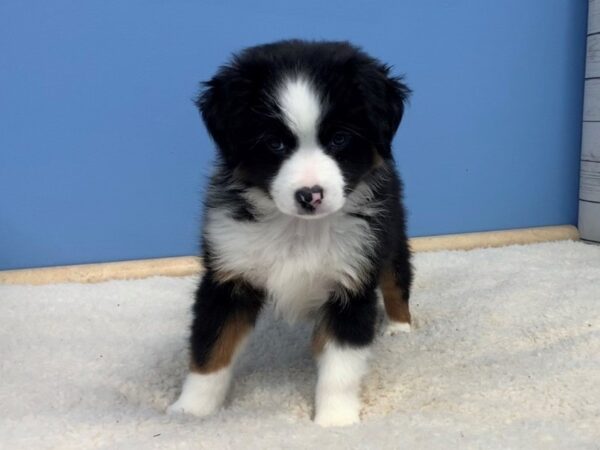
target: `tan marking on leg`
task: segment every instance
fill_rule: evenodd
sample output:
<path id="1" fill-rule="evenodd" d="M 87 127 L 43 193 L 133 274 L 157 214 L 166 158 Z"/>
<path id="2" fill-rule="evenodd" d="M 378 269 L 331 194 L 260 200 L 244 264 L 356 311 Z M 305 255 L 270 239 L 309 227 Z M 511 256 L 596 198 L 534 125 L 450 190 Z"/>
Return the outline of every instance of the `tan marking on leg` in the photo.
<path id="1" fill-rule="evenodd" d="M 409 308 L 409 304 L 407 300 L 405 300 L 403 289 L 397 284 L 395 277 L 392 271 L 386 268 L 383 272 L 380 278 L 380 286 L 383 296 L 385 309 L 390 320 L 405 323 L 411 323 L 411 318 Z"/>
<path id="2" fill-rule="evenodd" d="M 246 315 L 240 314 L 229 319 L 222 328 L 216 341 L 213 346 L 209 357 L 205 363 L 199 366 L 192 360 L 190 366 L 190 371 L 204 374 L 214 372 L 230 365 L 232 361 L 234 354 L 240 344 L 250 331 L 252 327 L 252 323 Z"/>
<path id="3" fill-rule="evenodd" d="M 312 350 L 314 355 L 317 356 L 321 354 L 326 344 L 330 339 L 330 335 L 323 321 L 319 321 L 315 326 L 312 339 Z"/>

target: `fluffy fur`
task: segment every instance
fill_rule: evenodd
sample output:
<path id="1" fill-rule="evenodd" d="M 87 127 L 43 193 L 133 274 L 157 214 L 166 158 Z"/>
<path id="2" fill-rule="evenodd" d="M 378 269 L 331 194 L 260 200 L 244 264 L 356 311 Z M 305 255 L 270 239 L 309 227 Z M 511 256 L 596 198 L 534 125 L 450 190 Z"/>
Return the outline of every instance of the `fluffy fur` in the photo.
<path id="1" fill-rule="evenodd" d="M 218 160 L 206 197 L 203 244 L 206 272 L 197 291 L 191 339 L 191 373 L 184 385 L 181 397 L 169 410 L 202 415 L 216 408 L 222 402 L 230 377 L 216 374 L 227 373 L 263 305 L 272 303 L 279 315 L 290 321 L 306 318 L 316 318 L 313 347 L 319 364 L 315 419 L 321 425 L 346 425 L 358 421 L 360 380 L 366 371 L 366 356 L 374 335 L 377 300 L 382 296 L 392 331 L 406 331 L 410 325 L 408 305 L 412 276 L 401 195 L 401 184 L 392 158 L 391 141 L 400 123 L 409 89 L 399 79 L 390 75 L 389 68 L 346 42 L 285 41 L 246 49 L 234 58 L 207 83 L 197 102 L 205 123 L 218 148 Z"/>

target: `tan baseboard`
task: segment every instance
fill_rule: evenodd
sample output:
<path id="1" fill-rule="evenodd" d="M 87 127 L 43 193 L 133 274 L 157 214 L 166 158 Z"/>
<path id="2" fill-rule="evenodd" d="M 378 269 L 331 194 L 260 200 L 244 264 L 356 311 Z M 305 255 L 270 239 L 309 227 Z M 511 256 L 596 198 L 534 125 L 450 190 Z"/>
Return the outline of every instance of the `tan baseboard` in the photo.
<path id="1" fill-rule="evenodd" d="M 92 283 L 110 280 L 146 278 L 152 276 L 184 276 L 196 274 L 203 269 L 199 258 L 190 256 L 103 263 L 15 270 L 0 271 L 0 284 L 31 284 L 36 285 L 58 283 Z M 487 247 L 497 247 L 515 244 L 526 244 L 562 240 L 576 240 L 580 238 L 577 228 L 569 225 L 510 230 L 423 237 L 414 238 L 410 240 L 412 251 L 464 250 Z"/>
<path id="2" fill-rule="evenodd" d="M 33 285 L 60 283 L 95 283 L 110 280 L 137 279 L 155 276 L 184 276 L 198 273 L 201 269 L 201 263 L 198 257 L 176 257 L 89 264 L 0 271 L 0 284 L 35 284 Z"/>
<path id="3" fill-rule="evenodd" d="M 500 247 L 508 245 L 537 243 L 544 242 L 564 240 L 579 240 L 579 233 L 577 228 L 571 225 L 565 225 L 563 226 L 552 226 L 496 231 L 422 237 L 411 239 L 411 247 L 415 252 L 429 251 L 452 250 L 467 250 L 476 248 L 495 247 Z"/>

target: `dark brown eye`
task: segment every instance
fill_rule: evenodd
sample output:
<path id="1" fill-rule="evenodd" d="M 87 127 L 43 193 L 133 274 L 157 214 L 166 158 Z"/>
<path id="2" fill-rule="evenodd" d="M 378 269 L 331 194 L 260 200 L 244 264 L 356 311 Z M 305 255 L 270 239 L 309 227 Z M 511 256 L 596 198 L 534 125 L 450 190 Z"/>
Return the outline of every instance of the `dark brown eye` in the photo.
<path id="1" fill-rule="evenodd" d="M 274 136 L 271 136 L 266 138 L 265 143 L 268 148 L 272 151 L 276 153 L 281 153 L 285 151 L 286 147 L 283 141 L 279 138 Z"/>
<path id="2" fill-rule="evenodd" d="M 331 137 L 328 147 L 332 150 L 340 150 L 345 148 L 350 143 L 351 139 L 351 135 L 346 132 L 339 131 L 334 133 Z"/>

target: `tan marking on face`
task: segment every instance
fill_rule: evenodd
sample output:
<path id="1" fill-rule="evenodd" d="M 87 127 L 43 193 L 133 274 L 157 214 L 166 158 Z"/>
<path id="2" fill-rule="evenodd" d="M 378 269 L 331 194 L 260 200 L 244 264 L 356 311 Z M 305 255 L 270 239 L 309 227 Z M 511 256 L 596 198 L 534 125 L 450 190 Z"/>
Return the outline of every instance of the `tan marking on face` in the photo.
<path id="1" fill-rule="evenodd" d="M 384 162 L 384 160 L 376 148 L 374 148 L 372 149 L 373 153 L 373 167 L 374 169 L 383 166 Z"/>
<path id="2" fill-rule="evenodd" d="M 232 174 L 232 179 L 235 181 L 241 181 L 246 179 L 247 174 L 245 170 L 241 167 L 240 166 L 236 166 L 233 171 Z"/>
<path id="3" fill-rule="evenodd" d="M 213 276 L 215 280 L 219 283 L 223 284 L 239 277 L 239 275 L 238 275 L 233 272 L 225 270 L 214 269 L 213 272 Z"/>
<path id="4" fill-rule="evenodd" d="M 411 323 L 411 317 L 409 309 L 409 302 L 406 300 L 403 289 L 399 286 L 393 273 L 390 269 L 385 269 L 380 278 L 380 287 L 383 295 L 385 310 L 390 320 L 403 323 Z"/>
<path id="5" fill-rule="evenodd" d="M 221 329 L 218 337 L 211 350 L 209 358 L 201 365 L 196 364 L 192 359 L 189 369 L 193 372 L 204 374 L 214 372 L 230 365 L 234 354 L 244 337 L 248 335 L 252 327 L 252 323 L 248 316 L 244 314 L 238 314 L 227 321 Z"/>

